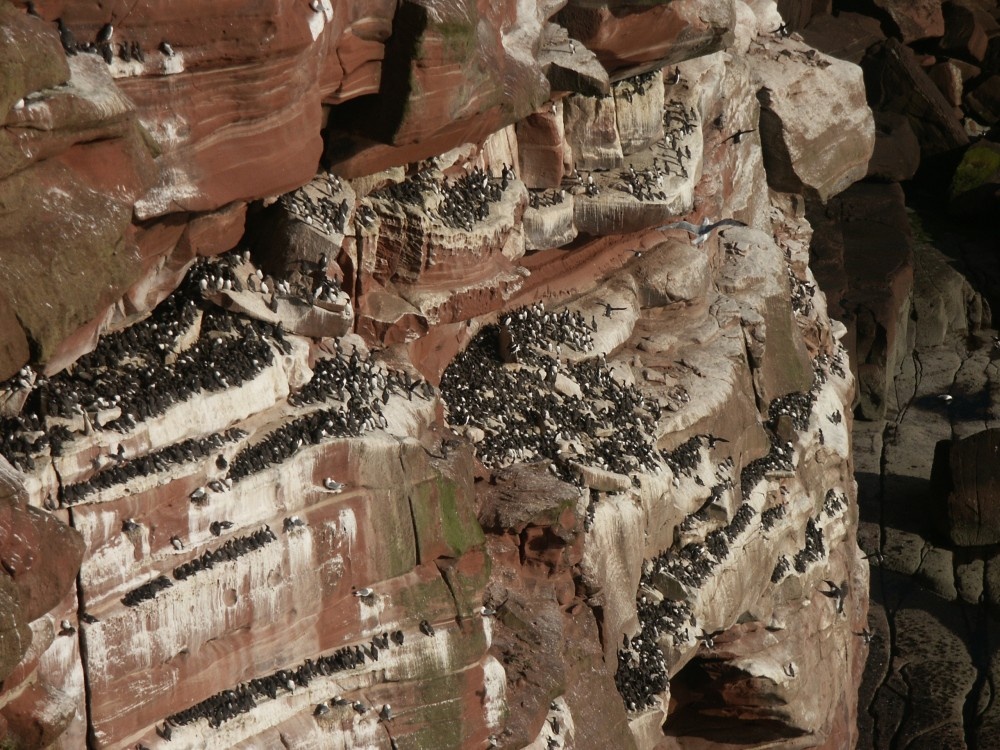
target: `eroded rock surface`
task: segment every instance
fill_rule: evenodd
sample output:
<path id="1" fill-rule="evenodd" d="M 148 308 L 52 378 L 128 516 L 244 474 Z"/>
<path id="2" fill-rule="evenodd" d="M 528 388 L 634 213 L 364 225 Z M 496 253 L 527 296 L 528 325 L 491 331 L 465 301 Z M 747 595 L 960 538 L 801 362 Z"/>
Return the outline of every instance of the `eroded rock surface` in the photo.
<path id="1" fill-rule="evenodd" d="M 0 310 L 0 447 L 5 515 L 0 521 L 0 729 L 15 746 L 42 747 L 604 748 L 854 747 L 858 688 L 866 653 L 868 567 L 855 540 L 858 515 L 850 445 L 855 374 L 812 271 L 806 201 L 830 201 L 865 173 L 875 137 L 857 66 L 828 58 L 779 31 L 776 4 L 700 0 L 622 7 L 612 3 L 286 3 L 274 0 L 227 29 L 233 6 L 214 6 L 195 26 L 161 7 L 107 23 L 97 8 L 64 8 L 61 38 L 48 5 L 40 18 L 5 9 L 38 63 L 12 76 L 6 134 L 46 144 L 0 183 L 12 197 L 13 257 Z M 951 597 L 943 574 L 958 558 L 938 553 L 925 575 Z M 933 697 L 947 693 L 914 664 L 912 676 Z M 831 208 L 834 222 L 854 219 L 848 198 Z M 975 565 L 960 586 L 964 597 L 975 593 Z M 71 296 L 53 292 L 83 268 Z"/>

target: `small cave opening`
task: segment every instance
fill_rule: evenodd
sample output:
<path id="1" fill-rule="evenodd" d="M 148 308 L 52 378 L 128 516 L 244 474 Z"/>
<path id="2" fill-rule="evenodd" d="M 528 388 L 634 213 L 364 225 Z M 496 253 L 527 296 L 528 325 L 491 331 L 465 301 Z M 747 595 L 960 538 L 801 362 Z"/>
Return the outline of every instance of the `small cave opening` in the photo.
<path id="1" fill-rule="evenodd" d="M 790 724 L 785 699 L 771 680 L 749 674 L 731 663 L 712 656 L 696 656 L 670 680 L 669 715 L 662 732 L 676 741 L 676 746 L 682 748 L 728 748 L 740 746 L 759 746 L 803 736 L 804 732 Z"/>

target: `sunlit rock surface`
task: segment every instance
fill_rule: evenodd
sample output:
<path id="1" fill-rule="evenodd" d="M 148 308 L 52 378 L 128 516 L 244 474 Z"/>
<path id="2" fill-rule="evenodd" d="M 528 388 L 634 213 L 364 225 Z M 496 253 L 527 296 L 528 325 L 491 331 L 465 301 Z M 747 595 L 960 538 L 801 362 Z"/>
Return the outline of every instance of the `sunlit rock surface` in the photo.
<path id="1" fill-rule="evenodd" d="M 620 7 L 614 3 L 275 3 L 243 15 L 227 3 L 193 17 L 177 9 L 142 10 L 115 22 L 108 64 L 97 9 L 39 7 L 43 20 L 7 6 L 13 41 L 0 54 L 32 53 L 3 92 L 4 126 L 13 159 L 0 188 L 11 197 L 11 247 L 0 308 L 0 496 L 0 730 L 17 746 L 399 748 L 845 748 L 857 740 L 857 690 L 866 653 L 867 565 L 855 540 L 858 521 L 850 436 L 856 372 L 840 339 L 862 333 L 832 322 L 808 261 L 812 231 L 803 196 L 828 201 L 866 174 L 875 136 L 858 69 L 775 32 L 775 4 L 695 1 Z M 79 44 L 97 42 L 66 57 L 54 21 L 58 11 Z M 886 389 L 874 341 L 870 380 Z"/>

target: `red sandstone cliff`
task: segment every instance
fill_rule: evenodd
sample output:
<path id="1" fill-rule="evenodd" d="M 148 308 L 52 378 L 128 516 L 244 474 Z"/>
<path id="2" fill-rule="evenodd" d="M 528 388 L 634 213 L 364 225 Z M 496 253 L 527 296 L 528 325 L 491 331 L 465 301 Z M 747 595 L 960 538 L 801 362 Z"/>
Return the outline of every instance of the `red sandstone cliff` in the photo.
<path id="1" fill-rule="evenodd" d="M 206 747 L 595 748 L 850 747 L 856 736 L 857 687 L 866 654 L 867 566 L 859 551 L 850 433 L 854 379 L 807 262 L 811 236 L 802 196 L 826 200 L 865 175 L 875 134 L 859 68 L 772 32 L 782 22 L 772 2 L 571 3 L 315 2 L 211 5 L 206 7 L 33 4 L 2 4 L 3 124 L 0 323 L 3 507 L 0 517 L 0 731 L 12 747 Z M 84 44 L 113 22 L 110 64 L 98 49 L 64 52 L 56 17 Z M 700 235 L 669 224 L 735 220 Z"/>

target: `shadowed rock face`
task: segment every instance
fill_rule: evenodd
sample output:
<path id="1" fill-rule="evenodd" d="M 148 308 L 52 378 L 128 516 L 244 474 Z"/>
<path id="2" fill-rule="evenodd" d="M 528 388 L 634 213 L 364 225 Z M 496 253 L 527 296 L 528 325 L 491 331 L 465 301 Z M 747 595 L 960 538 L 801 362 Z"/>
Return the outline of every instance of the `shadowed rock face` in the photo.
<path id="1" fill-rule="evenodd" d="M 812 231 L 804 198 L 830 200 L 865 174 L 875 137 L 859 70 L 776 33 L 775 4 L 690 0 L 668 3 L 274 3 L 247 9 L 225 2 L 198 13 L 168 6 L 116 15 L 109 49 L 106 10 L 45 4 L 43 21 L 4 5 L 12 34 L 0 44 L 3 60 L 34 55 L 0 90 L 11 166 L 0 180 L 4 200 L 0 377 L 0 731 L 14 746 L 402 748 L 844 748 L 856 744 L 856 695 L 864 658 L 868 568 L 854 539 L 858 521 L 850 436 L 855 376 L 808 261 Z M 831 207 L 837 222 L 855 218 L 849 197 Z"/>

